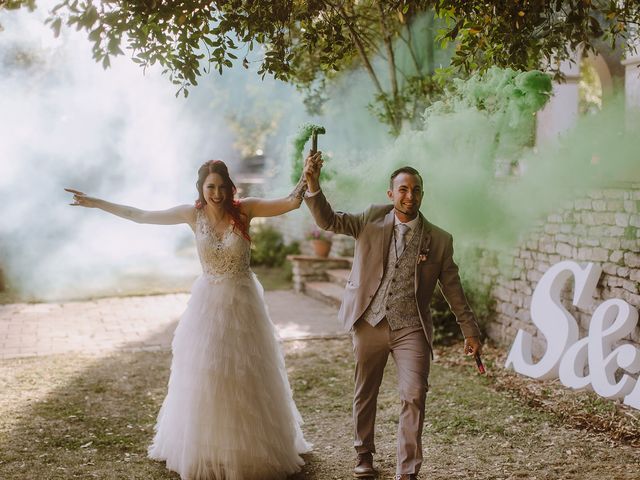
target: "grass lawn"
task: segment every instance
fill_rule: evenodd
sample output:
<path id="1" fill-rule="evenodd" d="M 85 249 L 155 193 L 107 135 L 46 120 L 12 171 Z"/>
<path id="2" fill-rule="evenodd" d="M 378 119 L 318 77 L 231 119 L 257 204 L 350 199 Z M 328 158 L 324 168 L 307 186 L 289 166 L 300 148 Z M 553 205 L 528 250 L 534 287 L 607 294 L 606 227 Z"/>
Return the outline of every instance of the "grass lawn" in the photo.
<path id="1" fill-rule="evenodd" d="M 155 418 L 166 391 L 170 352 L 120 353 L 103 359 L 68 355 L 0 361 L 0 479 L 179 479 L 177 475 L 166 470 L 163 464 L 146 459 L 146 449 L 152 437 Z M 498 379 L 477 377 L 470 362 L 458 360 L 457 352 L 447 351 L 433 367 L 424 434 L 425 460 L 421 479 L 640 479 L 640 449 L 602 434 L 567 427 L 561 415 L 529 404 L 528 399 L 497 391 Z M 307 464 L 295 479 L 325 480 L 350 478 L 353 464 L 351 409 L 352 381 L 352 358 L 350 340 L 342 339 L 286 342 L 287 366 L 296 401 L 305 421 L 306 437 L 315 444 L 313 452 L 305 457 Z M 390 360 L 379 400 L 376 461 L 383 479 L 393 478 L 398 405 L 393 364 Z"/>

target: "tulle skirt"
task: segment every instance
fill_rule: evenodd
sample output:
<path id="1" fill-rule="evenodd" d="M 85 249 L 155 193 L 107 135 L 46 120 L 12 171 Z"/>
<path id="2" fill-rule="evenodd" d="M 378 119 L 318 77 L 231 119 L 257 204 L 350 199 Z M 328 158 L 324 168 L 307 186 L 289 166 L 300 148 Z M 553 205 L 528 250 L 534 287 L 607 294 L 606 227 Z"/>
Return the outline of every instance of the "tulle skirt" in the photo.
<path id="1" fill-rule="evenodd" d="M 192 286 L 192 295 L 176 329 L 172 344 L 173 355 L 167 394 L 158 416 L 154 440 L 148 451 L 150 458 L 166 461 L 166 467 L 179 473 L 182 479 L 197 480 L 260 480 L 281 479 L 300 470 L 304 463 L 298 454 L 308 452 L 311 446 L 304 440 L 300 426 L 302 421 L 293 400 L 276 331 L 267 313 L 262 288 L 252 272 L 223 279 L 204 274 Z"/>

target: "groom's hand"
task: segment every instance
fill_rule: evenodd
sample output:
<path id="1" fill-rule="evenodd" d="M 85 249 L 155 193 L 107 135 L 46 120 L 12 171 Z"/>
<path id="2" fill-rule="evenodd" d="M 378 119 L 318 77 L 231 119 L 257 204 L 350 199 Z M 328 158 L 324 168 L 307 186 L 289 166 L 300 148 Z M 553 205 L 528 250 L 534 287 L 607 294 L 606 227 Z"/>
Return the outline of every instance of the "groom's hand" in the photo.
<path id="1" fill-rule="evenodd" d="M 472 355 L 481 354 L 482 348 L 482 344 L 479 337 L 475 336 L 465 338 L 464 345 L 464 353 L 468 355 Z"/>
<path id="2" fill-rule="evenodd" d="M 314 193 L 320 190 L 319 178 L 323 162 L 321 152 L 311 153 L 306 158 L 303 172 L 308 188 L 309 193 Z"/>

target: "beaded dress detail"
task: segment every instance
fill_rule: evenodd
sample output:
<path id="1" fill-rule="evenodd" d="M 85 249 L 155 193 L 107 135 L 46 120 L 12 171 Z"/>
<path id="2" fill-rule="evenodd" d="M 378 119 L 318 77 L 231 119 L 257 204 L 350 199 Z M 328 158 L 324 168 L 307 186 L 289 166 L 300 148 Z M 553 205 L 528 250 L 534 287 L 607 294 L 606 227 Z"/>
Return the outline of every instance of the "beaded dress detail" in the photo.
<path id="1" fill-rule="evenodd" d="M 277 334 L 268 315 L 261 286 L 250 269 L 250 242 L 231 227 L 220 234 L 212 230 L 203 211 L 197 210 L 195 232 L 197 249 L 203 271 L 192 287 L 192 295 L 175 331 L 172 346 L 173 355 L 167 394 L 158 416 L 153 443 L 149 448 L 149 457 L 166 461 L 167 468 L 178 472 L 183 480 L 258 480 L 283 479 L 299 470 L 304 463 L 299 454 L 309 451 L 310 446 L 304 439 L 301 429 L 301 418 L 294 403 Z"/>
<path id="2" fill-rule="evenodd" d="M 250 245 L 249 241 L 234 231 L 231 225 L 220 235 L 211 228 L 205 215 L 201 210 L 197 210 L 196 235 L 196 244 L 202 268 L 204 273 L 218 279 L 228 278 L 240 275 L 250 275 Z"/>

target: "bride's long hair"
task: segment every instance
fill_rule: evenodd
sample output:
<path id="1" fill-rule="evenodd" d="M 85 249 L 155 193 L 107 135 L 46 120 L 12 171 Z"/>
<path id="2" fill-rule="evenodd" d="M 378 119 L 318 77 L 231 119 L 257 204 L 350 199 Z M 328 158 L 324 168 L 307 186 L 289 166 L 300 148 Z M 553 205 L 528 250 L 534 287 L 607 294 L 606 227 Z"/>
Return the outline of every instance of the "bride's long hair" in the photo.
<path id="1" fill-rule="evenodd" d="M 250 237 L 248 231 L 248 224 L 241 214 L 239 201 L 234 198 L 237 191 L 236 187 L 229 175 L 228 169 L 225 163 L 221 160 L 209 160 L 202 165 L 198 170 L 198 178 L 196 185 L 199 197 L 195 204 L 196 209 L 203 209 L 206 204 L 203 191 L 204 183 L 209 174 L 214 173 L 218 174 L 222 177 L 224 186 L 228 190 L 223 205 L 224 210 L 228 213 L 232 220 L 233 228 L 239 230 L 243 237 L 250 241 Z"/>

